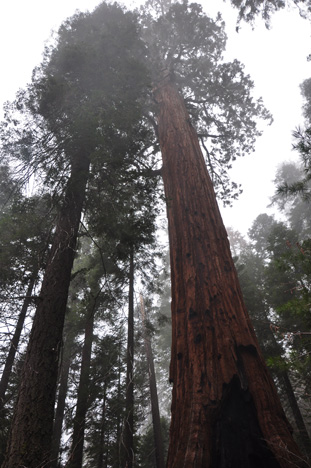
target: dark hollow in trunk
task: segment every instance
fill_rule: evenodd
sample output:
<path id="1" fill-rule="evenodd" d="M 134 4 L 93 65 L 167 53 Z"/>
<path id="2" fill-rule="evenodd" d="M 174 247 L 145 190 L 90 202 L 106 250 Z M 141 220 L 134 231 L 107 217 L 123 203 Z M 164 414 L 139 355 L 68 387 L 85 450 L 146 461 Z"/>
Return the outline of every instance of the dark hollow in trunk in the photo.
<path id="1" fill-rule="evenodd" d="M 84 200 L 89 168 L 89 159 L 84 155 L 78 154 L 72 161 L 71 172 L 66 191 L 62 208 L 60 212 L 39 298 L 39 302 L 36 312 L 21 376 L 21 381 L 11 429 L 6 457 L 3 468 L 15 468 L 21 466 L 29 468 L 45 467 L 50 457 L 54 412 L 60 351 L 62 346 L 62 334 L 72 267 L 74 259 L 78 229 Z"/>
<path id="2" fill-rule="evenodd" d="M 154 93 L 158 106 L 158 131 L 163 161 L 163 176 L 166 199 L 169 231 L 172 290 L 172 346 L 170 378 L 173 383 L 172 416 L 167 468 L 223 468 L 228 451 L 228 436 L 224 428 L 227 424 L 234 400 L 243 410 L 244 426 L 235 417 L 232 421 L 231 430 L 238 446 L 248 446 L 247 453 L 234 451 L 235 467 L 246 468 L 265 465 L 269 459 L 270 466 L 288 468 L 302 464 L 298 449 L 294 441 L 272 380 L 268 372 L 244 304 L 235 267 L 231 255 L 226 231 L 221 217 L 212 185 L 195 131 L 191 124 L 188 112 L 171 76 L 168 72 L 162 79 Z M 231 396 L 226 400 L 226 388 Z"/>
<path id="3" fill-rule="evenodd" d="M 279 468 L 278 463 L 267 446 L 259 426 L 254 403 L 249 390 L 242 390 L 238 377 L 234 377 L 229 384 L 224 386 L 223 397 L 215 413 L 212 430 L 212 441 L 211 466 L 220 467 L 238 467 L 240 466 L 252 468 Z"/>

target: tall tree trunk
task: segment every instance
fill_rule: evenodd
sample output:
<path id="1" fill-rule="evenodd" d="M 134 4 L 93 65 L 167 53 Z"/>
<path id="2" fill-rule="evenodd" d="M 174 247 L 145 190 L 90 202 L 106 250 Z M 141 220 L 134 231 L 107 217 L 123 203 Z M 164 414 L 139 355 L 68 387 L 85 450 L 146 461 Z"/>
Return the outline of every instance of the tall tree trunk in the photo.
<path id="1" fill-rule="evenodd" d="M 276 370 L 275 372 L 276 376 L 279 380 L 282 386 L 288 401 L 298 432 L 298 438 L 301 447 L 309 459 L 311 458 L 311 441 L 300 410 L 289 376 L 286 370 Z M 271 341 L 275 351 L 277 355 L 281 356 L 282 352 L 281 348 L 275 337 L 273 332 L 268 325 L 266 328 L 266 336 L 271 336 Z M 265 323 L 269 323 L 268 317 L 266 317 Z"/>
<path id="2" fill-rule="evenodd" d="M 146 326 L 146 317 L 144 301 L 142 294 L 140 296 L 141 310 L 142 320 L 143 334 L 145 345 L 148 366 L 149 374 L 149 381 L 151 401 L 151 406 L 153 426 L 154 437 L 155 447 L 155 452 L 156 464 L 157 468 L 165 468 L 165 461 L 163 440 L 160 416 L 157 389 L 153 355 L 150 338 L 147 331 Z"/>
<path id="3" fill-rule="evenodd" d="M 117 417 L 116 424 L 116 436 L 115 453 L 118 454 L 118 466 L 122 467 L 123 446 L 122 437 L 122 427 L 123 419 L 121 411 L 123 410 L 121 386 L 122 361 L 121 359 L 122 349 L 122 339 L 120 338 L 119 346 L 118 361 L 118 379 L 117 394 L 117 398 L 118 406 L 116 412 Z"/>
<path id="4" fill-rule="evenodd" d="M 195 130 L 192 126 L 184 103 L 169 73 L 165 73 L 154 94 L 158 107 L 158 131 L 163 161 L 163 176 L 166 199 L 169 230 L 172 291 L 172 348 L 170 378 L 173 384 L 172 416 L 167 468 L 266 467 L 292 467 L 301 464 L 300 454 L 293 439 L 273 382 L 268 372 L 244 304 L 226 233 Z"/>
<path id="5" fill-rule="evenodd" d="M 130 254 L 129 279 L 129 301 L 128 324 L 127 358 L 126 360 L 127 364 L 126 381 L 126 411 L 124 425 L 122 446 L 121 448 L 123 453 L 122 464 L 122 468 L 133 468 L 134 464 L 134 449 L 133 445 L 134 423 L 133 412 L 134 414 L 134 396 L 133 373 L 134 349 L 134 255 L 133 248 Z"/>
<path id="6" fill-rule="evenodd" d="M 286 367 L 286 362 L 282 357 L 283 351 L 282 347 L 277 341 L 270 325 L 270 320 L 264 299 L 258 302 L 254 309 L 254 304 L 252 299 L 247 305 L 247 297 L 249 297 L 249 291 L 245 301 L 249 311 L 259 342 L 262 347 L 263 356 L 266 359 L 273 357 L 281 358 L 281 368 L 277 366 L 270 369 L 272 375 L 277 384 L 281 401 L 285 399 L 289 406 L 291 413 L 294 419 L 297 433 L 297 439 L 301 450 L 310 458 L 311 454 L 311 442 L 290 380 Z M 264 283 L 262 274 L 259 269 L 258 271 L 249 273 L 251 279 L 257 286 Z"/>
<path id="7" fill-rule="evenodd" d="M 108 468 L 109 454 L 110 444 L 109 439 L 110 441 L 110 431 L 108 427 L 105 447 L 106 448 L 105 452 L 105 456 L 104 467 L 102 468 Z M 119 467 L 117 458 L 114 458 L 113 464 L 112 466 L 117 468 L 118 467 Z M 110 468 L 111 465 L 109 465 L 109 468 Z M 117 451 L 116 453 L 118 453 Z M 110 457 L 111 459 L 111 456 Z"/>
<path id="8" fill-rule="evenodd" d="M 16 354 L 19 344 L 19 342 L 25 320 L 28 308 L 31 302 L 31 297 L 35 282 L 39 272 L 35 272 L 31 278 L 29 282 L 22 308 L 20 313 L 18 319 L 12 339 L 8 355 L 5 364 L 3 372 L 0 383 L 0 414 L 5 404 L 5 397 L 7 390 L 13 366 Z"/>
<path id="9" fill-rule="evenodd" d="M 103 400 L 102 409 L 102 414 L 100 432 L 100 440 L 98 457 L 97 468 L 104 468 L 104 464 L 105 462 L 104 458 L 105 438 L 105 431 L 106 423 L 105 425 L 106 413 L 106 385 L 105 383 L 104 390 Z"/>
<path id="10" fill-rule="evenodd" d="M 282 371 L 280 377 L 282 381 L 283 385 L 294 419 L 298 432 L 297 438 L 300 443 L 302 449 L 303 449 L 309 460 L 311 460 L 311 443 L 309 435 L 295 395 L 288 373 L 286 371 Z"/>
<path id="11" fill-rule="evenodd" d="M 62 346 L 62 334 L 72 267 L 75 253 L 76 243 L 89 169 L 89 159 L 78 153 L 72 162 L 71 173 L 57 224 L 52 247 L 47 264 L 39 299 L 21 376 L 21 381 L 10 434 L 6 458 L 2 468 L 15 468 L 21 466 L 29 468 L 41 468 L 47 465 L 50 455 L 53 425 L 54 407 L 56 393 L 60 351 Z"/>
<path id="12" fill-rule="evenodd" d="M 63 421 L 64 420 L 66 397 L 67 395 L 69 374 L 71 362 L 71 347 L 72 341 L 70 340 L 68 344 L 67 339 L 64 346 L 63 356 L 60 375 L 59 389 L 57 403 L 53 428 L 52 447 L 51 452 L 51 459 L 50 468 L 58 468 L 59 464 L 59 456 L 61 441 Z"/>
<path id="13" fill-rule="evenodd" d="M 94 319 L 94 308 L 87 317 L 86 321 L 84 345 L 83 344 L 81 367 L 80 378 L 78 390 L 78 394 L 76 412 L 74 420 L 73 440 L 72 441 L 71 452 L 68 464 L 67 464 L 69 468 L 82 468 L 83 456 L 83 452 L 85 429 L 86 415 L 88 407 L 89 385 L 89 380 L 91 360 L 91 355 L 93 339 Z"/>
<path id="14" fill-rule="evenodd" d="M 300 410 L 288 373 L 286 370 L 275 368 L 271 370 L 272 374 L 279 383 L 286 397 L 292 413 L 298 432 L 298 439 L 300 447 L 310 460 L 311 454 L 311 441 Z M 263 354 L 266 359 L 272 354 L 281 358 L 282 354 L 282 348 L 276 339 L 274 334 L 269 325 L 269 318 L 264 311 L 263 321 L 262 319 L 257 331 L 257 335 L 259 338 L 259 342 L 261 342 L 260 336 L 264 340 L 270 340 L 270 345 L 269 350 L 265 354 L 265 349 L 263 346 Z"/>

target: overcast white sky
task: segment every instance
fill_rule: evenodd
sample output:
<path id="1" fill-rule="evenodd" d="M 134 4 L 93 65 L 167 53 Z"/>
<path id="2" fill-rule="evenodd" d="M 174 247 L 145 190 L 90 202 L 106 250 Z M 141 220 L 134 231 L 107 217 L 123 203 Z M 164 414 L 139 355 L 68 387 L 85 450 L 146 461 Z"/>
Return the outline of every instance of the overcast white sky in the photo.
<path id="1" fill-rule="evenodd" d="M 264 212 L 274 189 L 272 182 L 277 166 L 282 162 L 296 157 L 291 151 L 292 141 L 291 132 L 299 125 L 303 124 L 301 113 L 302 100 L 300 94 L 299 85 L 305 79 L 311 77 L 311 62 L 307 62 L 307 57 L 311 52 L 310 23 L 300 18 L 297 11 L 284 11 L 276 13 L 272 20 L 272 28 L 268 31 L 259 19 L 253 31 L 248 25 L 243 24 L 238 34 L 235 30 L 236 11 L 231 8 L 230 4 L 215 0 L 201 0 L 205 10 L 213 16 L 220 10 L 227 24 L 226 30 L 228 35 L 227 55 L 228 59 L 238 58 L 245 65 L 245 69 L 251 76 L 255 83 L 255 92 L 258 97 L 262 96 L 266 106 L 273 114 L 274 122 L 271 127 L 265 127 L 263 136 L 257 141 L 255 153 L 235 163 L 232 173 L 233 179 L 243 185 L 244 193 L 231 209 L 222 210 L 225 224 L 246 233 L 252 222 L 259 213 Z M 12 100 L 18 88 L 24 86 L 30 79 L 32 69 L 40 63 L 45 41 L 49 39 L 52 29 L 56 30 L 63 20 L 74 13 L 76 9 L 91 10 L 98 4 L 98 0 L 28 0 L 6 0 L 1 8 L 0 31 L 1 75 L 0 104 L 7 100 Z M 133 4 L 128 0 L 127 4 Z"/>
<path id="2" fill-rule="evenodd" d="M 307 57 L 311 52 L 311 32 L 310 23 L 299 16 L 298 11 L 280 11 L 273 16 L 271 29 L 267 30 L 262 21 L 258 21 L 254 30 L 244 24 L 238 35 L 234 30 L 234 24 L 230 20 L 232 13 L 225 16 L 228 24 L 229 39 L 227 49 L 229 58 L 237 57 L 245 65 L 245 69 L 251 76 L 255 84 L 255 94 L 262 97 L 266 106 L 274 116 L 274 123 L 269 127 L 265 127 L 263 135 L 257 141 L 255 153 L 237 161 L 234 165 L 232 172 L 232 179 L 242 182 L 244 192 L 233 208 L 223 210 L 223 215 L 226 226 L 231 225 L 242 232 L 246 232 L 257 215 L 268 210 L 266 208 L 274 191 L 273 181 L 277 167 L 284 161 L 293 160 L 298 160 L 297 154 L 292 151 L 292 131 L 304 123 L 301 110 L 303 102 L 299 86 L 303 80 L 311 77 L 311 62 L 307 62 Z"/>

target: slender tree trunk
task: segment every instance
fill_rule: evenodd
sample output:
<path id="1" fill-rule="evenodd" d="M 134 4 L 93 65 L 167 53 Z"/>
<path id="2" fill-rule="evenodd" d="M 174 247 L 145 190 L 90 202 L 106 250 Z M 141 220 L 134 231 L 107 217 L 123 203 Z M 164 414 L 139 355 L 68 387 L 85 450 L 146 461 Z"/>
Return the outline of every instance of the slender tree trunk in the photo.
<path id="1" fill-rule="evenodd" d="M 102 409 L 101 427 L 100 430 L 100 443 L 99 448 L 98 459 L 97 468 L 104 468 L 104 458 L 105 438 L 105 431 L 106 423 L 105 425 L 106 411 L 106 386 L 105 384 L 104 391 Z"/>
<path id="2" fill-rule="evenodd" d="M 86 319 L 85 336 L 82 354 L 81 368 L 76 411 L 74 422 L 73 438 L 72 443 L 71 452 L 68 464 L 67 464 L 69 468 L 82 468 L 83 456 L 83 452 L 85 429 L 86 415 L 88 407 L 89 385 L 89 380 L 91 360 L 91 355 L 93 339 L 94 319 L 94 307 L 93 309 Z"/>
<path id="3" fill-rule="evenodd" d="M 83 155 L 77 154 L 71 165 L 71 175 L 69 179 L 64 201 L 57 223 L 55 234 L 42 285 L 41 291 L 27 350 L 21 377 L 21 381 L 10 435 L 6 458 L 2 468 L 15 468 L 24 466 L 28 468 L 42 468 L 47 465 L 50 455 L 53 425 L 54 407 L 56 393 L 60 351 L 62 346 L 62 334 L 72 267 L 75 253 L 76 241 L 85 194 L 89 168 L 89 160 Z"/>
<path id="4" fill-rule="evenodd" d="M 15 330 L 12 339 L 8 355 L 5 364 L 3 372 L 0 383 L 0 414 L 5 404 L 5 397 L 7 390 L 13 366 L 16 354 L 19 344 L 19 342 L 28 308 L 31 302 L 31 297 L 35 282 L 39 272 L 35 272 L 29 282 L 24 301 L 21 311 L 19 315 Z"/>
<path id="5" fill-rule="evenodd" d="M 58 468 L 59 464 L 59 455 L 61 443 L 62 429 L 65 411 L 65 406 L 68 387 L 68 383 L 69 373 L 71 362 L 71 351 L 70 347 L 66 341 L 65 343 L 63 357 L 61 368 L 60 376 L 59 389 L 53 429 L 53 433 L 51 455 L 51 459 L 50 468 Z M 72 344 L 71 339 L 69 345 Z"/>
<path id="6" fill-rule="evenodd" d="M 310 461 L 311 457 L 311 443 L 309 435 L 306 427 L 292 386 L 288 373 L 284 370 L 281 374 L 281 378 L 283 383 L 283 387 L 285 391 L 294 419 L 298 432 L 298 439 L 305 453 Z"/>
<path id="7" fill-rule="evenodd" d="M 119 343 L 118 366 L 118 384 L 117 397 L 118 407 L 116 410 L 117 417 L 116 426 L 116 436 L 115 453 L 118 454 L 118 466 L 122 466 L 123 445 L 122 440 L 122 426 L 123 418 L 121 413 L 123 406 L 122 401 L 121 382 L 122 364 L 121 366 L 122 343 L 121 338 Z"/>
<path id="8" fill-rule="evenodd" d="M 309 459 L 311 455 L 311 443 L 298 403 L 288 374 L 286 370 L 274 369 L 270 372 L 277 380 L 281 386 L 286 397 L 292 413 L 298 432 L 298 439 L 301 447 Z M 270 339 L 270 352 L 272 351 L 275 356 L 281 357 L 282 353 L 281 347 L 277 341 L 274 334 L 269 325 L 269 319 L 265 313 L 263 320 L 260 325 L 261 335 L 265 339 Z M 265 350 L 263 347 L 263 353 L 266 358 L 270 356 L 265 354 Z"/>
<path id="9" fill-rule="evenodd" d="M 266 359 L 272 356 L 280 358 L 284 364 L 284 368 L 271 368 L 271 373 L 280 388 L 280 398 L 286 399 L 295 422 L 296 428 L 298 432 L 297 437 L 300 449 L 310 458 L 311 452 L 311 442 L 291 383 L 288 373 L 285 369 L 285 362 L 281 356 L 283 351 L 281 346 L 276 339 L 274 334 L 270 326 L 270 320 L 267 314 L 267 308 L 265 305 L 264 300 L 262 300 L 261 309 L 261 314 L 257 315 L 253 310 L 253 303 L 250 303 L 248 309 L 250 313 L 250 317 L 253 322 L 257 337 L 261 346 L 264 357 Z M 260 276 L 252 277 L 253 281 L 258 284 L 263 282 L 262 273 Z"/>
<path id="10" fill-rule="evenodd" d="M 129 302 L 128 325 L 127 357 L 126 389 L 126 410 L 123 435 L 123 444 L 122 451 L 123 453 L 122 468 L 133 468 L 134 464 L 134 449 L 133 445 L 134 423 L 133 412 L 134 414 L 134 396 L 133 373 L 134 347 L 134 259 L 133 248 L 130 254 L 129 281 Z"/>
<path id="11" fill-rule="evenodd" d="M 151 343 L 146 327 L 146 316 L 145 311 L 144 300 L 142 295 L 140 295 L 142 321 L 143 333 L 145 345 L 148 366 L 149 374 L 149 381 L 151 400 L 151 406 L 153 426 L 155 449 L 156 464 L 157 468 L 165 468 L 165 463 L 164 448 L 163 441 L 161 424 L 159 408 L 158 397 L 155 372 L 153 355 L 152 350 Z"/>
<path id="12" fill-rule="evenodd" d="M 110 431 L 108 427 L 106 441 L 105 448 L 106 446 L 105 455 L 105 459 L 104 468 L 108 468 L 109 453 L 110 443 L 109 445 L 110 435 Z M 118 462 L 119 461 L 115 458 L 114 457 L 113 465 L 109 465 L 109 468 L 112 466 L 115 467 L 119 467 Z M 117 451 L 116 453 L 118 453 Z"/>
<path id="13" fill-rule="evenodd" d="M 301 464 L 300 454 L 293 439 L 273 382 L 268 372 L 244 304 L 226 233 L 195 130 L 192 126 L 184 103 L 170 75 L 165 73 L 154 94 L 158 107 L 158 131 L 163 161 L 163 176 L 167 206 L 169 232 L 172 290 L 172 348 L 170 378 L 173 384 L 172 416 L 167 468 L 270 467 L 292 467 Z"/>
<path id="14" fill-rule="evenodd" d="M 280 371 L 275 371 L 276 375 L 280 380 L 286 395 L 289 405 L 291 409 L 298 432 L 298 438 L 302 448 L 309 459 L 311 458 L 311 443 L 310 438 L 301 413 L 293 388 L 287 371 L 282 370 Z M 266 334 L 268 337 L 270 333 L 272 343 L 276 353 L 281 357 L 281 351 L 280 346 L 276 340 L 275 336 L 270 327 L 267 327 Z M 266 322 L 268 324 L 268 317 Z"/>

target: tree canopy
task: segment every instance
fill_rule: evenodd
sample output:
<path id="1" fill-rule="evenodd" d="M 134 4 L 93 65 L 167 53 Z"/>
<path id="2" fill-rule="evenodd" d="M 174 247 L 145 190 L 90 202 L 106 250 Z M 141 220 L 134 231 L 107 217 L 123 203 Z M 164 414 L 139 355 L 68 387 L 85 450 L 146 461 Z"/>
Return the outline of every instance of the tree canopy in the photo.
<path id="1" fill-rule="evenodd" d="M 311 9 L 311 5 L 310 0 L 240 0 L 231 0 L 232 5 L 236 7 L 239 11 L 239 21 L 244 20 L 248 22 L 253 22 L 257 16 L 261 16 L 265 22 L 266 26 L 269 27 L 270 23 L 271 15 L 275 12 L 279 10 L 283 9 L 287 7 L 297 7 L 300 13 L 304 17 L 310 17 Z"/>
<path id="2" fill-rule="evenodd" d="M 171 377 L 179 394 L 179 404 L 173 401 L 174 427 L 171 431 L 170 467 L 202 457 L 204 466 L 208 458 L 222 465 L 238 459 L 245 463 L 258 450 L 264 459 L 272 446 L 264 445 L 270 423 L 252 402 L 264 401 L 277 415 L 274 427 L 276 439 L 289 430 L 267 373 L 263 370 L 266 392 L 255 381 L 265 367 L 242 300 L 224 229 L 212 187 L 225 205 L 240 195 L 241 187 L 230 179 L 230 168 L 236 159 L 252 152 L 259 134 L 258 121 L 272 121 L 261 100 L 253 98 L 253 83 L 240 61 L 224 62 L 226 36 L 221 16 L 211 20 L 197 3 L 154 0 L 133 14 L 116 4 L 101 3 L 92 13 L 78 13 L 63 23 L 53 44 L 45 49 L 43 61 L 34 71 L 31 83 L 18 93 L 15 101 L 6 105 L 1 131 L 0 203 L 6 204 L 0 214 L 0 258 L 6 267 L 0 278 L 13 296 L 38 266 L 38 284 L 30 298 L 37 307 L 31 334 L 23 332 L 29 348 L 22 347 L 23 366 L 16 360 L 17 371 L 11 375 L 12 395 L 16 396 L 17 380 L 19 391 L 5 468 L 14 468 L 22 464 L 31 468 L 48 463 L 116 468 L 124 462 L 119 448 L 123 445 L 126 394 L 131 385 L 132 439 L 129 449 L 131 464 L 137 451 L 137 466 L 153 463 L 148 422 L 147 365 L 142 358 L 140 320 L 134 306 L 137 289 L 148 291 L 153 308 L 163 317 L 169 307 L 169 280 L 159 278 L 163 265 L 158 247 L 157 219 L 166 201 L 170 224 L 173 295 L 173 339 Z M 295 305 L 277 283 L 277 275 L 297 286 L 302 277 L 293 272 L 297 266 L 304 281 L 309 275 L 306 258 L 288 254 L 283 241 L 286 236 L 294 243 L 295 234 L 264 214 L 257 219 L 250 232 L 252 248 L 241 240 L 237 251 L 244 253 L 244 289 L 254 312 L 254 326 L 260 328 L 261 310 L 266 320 L 271 312 L 285 315 L 293 304 L 306 320 L 309 295 L 295 294 Z M 167 395 L 171 392 L 162 366 L 168 364 L 169 319 L 165 318 L 163 330 L 153 317 L 153 330 L 157 347 L 156 366 L 161 377 L 161 393 Z M 183 445 L 176 435 L 182 427 L 193 430 L 192 439 Z M 241 450 L 240 429 L 257 440 Z M 235 441 L 227 431 L 227 415 L 234 412 Z M 174 449 L 189 444 L 190 450 L 175 457 Z M 22 186 L 29 180 L 34 192 L 30 198 Z M 6 405 L 6 424 L 12 421 L 12 405 Z M 264 337 L 267 353 L 272 349 L 273 336 Z M 0 349 L 2 363 L 8 354 L 7 342 Z M 78 418 L 84 433 L 77 433 L 73 419 Z M 262 290 L 269 281 L 278 294 Z M 74 457 L 77 444 L 85 438 L 78 457 Z M 189 371 L 179 386 L 178 379 L 186 367 Z M 198 399 L 192 406 L 187 399 L 190 394 Z M 167 434 L 168 422 L 163 421 L 162 428 Z M 126 343 L 125 335 L 131 327 L 131 336 Z M 56 395 L 58 401 L 52 430 Z M 249 20 L 259 12 L 250 10 Z M 135 343 L 137 359 L 133 353 L 132 339 Z M 159 178 L 163 175 L 165 195 Z M 163 168 L 160 162 L 160 149 L 163 156 Z M 309 252 L 307 243 L 300 248 Z M 8 202 L 7 193 L 15 193 Z"/>
<path id="3" fill-rule="evenodd" d="M 265 108 L 261 99 L 255 100 L 252 95 L 253 83 L 249 75 L 245 74 L 241 63 L 236 60 L 227 63 L 222 59 L 226 44 L 226 36 L 221 15 L 214 21 L 203 12 L 201 4 L 184 2 L 174 3 L 166 13 L 155 19 L 148 11 L 144 12 L 141 20 L 143 37 L 148 49 L 148 62 L 154 84 L 162 80 L 163 69 L 173 74 L 175 82 L 183 97 L 203 148 L 207 165 L 218 197 L 226 204 L 238 197 L 241 190 L 237 183 L 230 181 L 229 170 L 236 158 L 252 152 L 256 138 L 261 134 L 257 127 L 258 120 L 271 120 L 271 116 Z"/>

